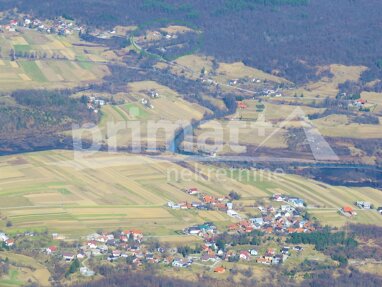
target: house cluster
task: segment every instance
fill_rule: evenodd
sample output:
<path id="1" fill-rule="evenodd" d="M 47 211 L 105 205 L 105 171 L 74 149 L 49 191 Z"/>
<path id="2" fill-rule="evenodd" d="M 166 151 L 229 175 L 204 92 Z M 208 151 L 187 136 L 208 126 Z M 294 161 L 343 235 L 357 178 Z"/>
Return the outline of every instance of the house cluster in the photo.
<path id="1" fill-rule="evenodd" d="M 0 240 L 1 244 L 5 245 L 7 247 L 11 247 L 13 246 L 15 242 L 14 239 L 8 237 L 5 233 L 1 232 L 0 233 Z"/>
<path id="2" fill-rule="evenodd" d="M 261 80 L 256 78 L 253 78 L 252 81 L 254 83 L 261 83 Z"/>
<path id="3" fill-rule="evenodd" d="M 192 187 L 184 190 L 187 194 L 194 196 L 199 199 L 191 202 L 185 201 L 177 203 L 171 202 L 171 201 L 167 203 L 167 206 L 172 209 L 188 209 L 209 210 L 219 210 L 225 212 L 227 212 L 233 208 L 233 204 L 228 197 L 224 196 L 220 197 L 216 197 L 209 195 L 201 193 L 196 187 Z"/>
<path id="4" fill-rule="evenodd" d="M 106 104 L 105 100 L 99 99 L 93 96 L 89 96 L 88 99 L 87 105 L 88 109 L 93 111 L 94 113 L 98 113 L 99 109 Z"/>
<path id="5" fill-rule="evenodd" d="M 245 109 L 249 107 L 244 103 L 245 102 L 240 101 L 236 103 L 238 104 L 237 105 L 239 109 Z"/>
<path id="6" fill-rule="evenodd" d="M 82 26 L 77 26 L 73 21 L 69 21 L 63 18 L 59 18 L 52 20 L 41 20 L 33 17 L 25 16 L 18 19 L 14 19 L 10 20 L 9 24 L 4 25 L 4 29 L 9 32 L 15 32 L 18 27 L 22 27 L 30 29 L 34 29 L 43 32 L 51 34 L 64 35 L 71 35 L 74 31 L 78 32 L 82 31 L 83 33 L 86 29 Z"/>
<path id="7" fill-rule="evenodd" d="M 74 252 L 60 252 L 58 246 L 52 245 L 45 249 L 45 253 L 49 255 L 58 254 L 60 253 L 65 261 L 69 262 L 77 258 L 78 260 L 93 256 L 95 257 L 102 256 L 101 258 L 107 258 L 108 261 L 113 262 L 121 258 L 126 258 L 130 256 L 134 257 L 132 264 L 142 265 L 142 260 L 145 260 L 155 262 L 159 262 L 159 258 L 154 257 L 144 250 L 141 245 L 142 241 L 144 237 L 142 231 L 133 229 L 120 232 L 117 237 L 115 233 L 94 233 L 87 236 L 81 247 Z M 84 268 L 83 273 L 92 274 L 92 271 Z"/>
<path id="8" fill-rule="evenodd" d="M 305 202 L 303 199 L 296 197 L 289 196 L 280 194 L 274 194 L 271 199 L 274 201 L 279 202 L 284 202 L 289 204 L 297 208 L 304 208 L 305 206 Z"/>
<path id="9" fill-rule="evenodd" d="M 204 84 L 213 85 L 218 86 L 220 84 L 212 79 L 208 78 L 207 78 L 203 76 L 201 76 L 199 80 Z"/>
<path id="10" fill-rule="evenodd" d="M 168 33 L 164 32 L 163 33 L 159 31 L 149 31 L 146 35 L 146 39 L 159 40 L 160 40 L 164 38 L 168 40 L 175 39 L 179 37 L 175 34 Z"/>
<path id="11" fill-rule="evenodd" d="M 277 235 L 296 233 L 303 233 L 315 231 L 315 225 L 309 220 L 303 218 L 300 211 L 295 207 L 290 205 L 281 205 L 278 209 L 272 206 L 266 207 L 261 206 L 257 207 L 261 212 L 260 216 L 243 220 L 228 227 L 231 232 L 246 233 L 250 233 L 254 230 L 259 230 L 264 232 L 267 234 L 279 234 Z"/>
<path id="12" fill-rule="evenodd" d="M 159 98 L 160 95 L 159 94 L 155 89 L 151 89 L 150 91 L 149 89 L 148 96 L 150 96 L 152 98 Z"/>
<path id="13" fill-rule="evenodd" d="M 349 104 L 351 106 L 359 109 L 363 109 L 366 104 L 367 104 L 367 100 L 360 98 L 358 99 L 357 99 L 353 101 Z"/>
<path id="14" fill-rule="evenodd" d="M 275 89 L 265 89 L 262 91 L 262 95 L 264 96 L 271 97 L 281 97 L 282 95 L 282 93 L 278 90 L 280 89 L 273 90 Z"/>
<path id="15" fill-rule="evenodd" d="M 74 251 L 70 252 L 60 250 L 57 246 L 51 246 L 45 249 L 45 253 L 49 255 L 61 255 L 64 261 L 70 262 L 77 258 L 81 260 L 85 258 L 93 257 L 110 262 L 116 262 L 120 260 L 125 260 L 136 266 L 140 266 L 145 263 L 156 264 L 163 264 L 167 266 L 171 266 L 177 268 L 184 268 L 189 267 L 193 263 L 195 259 L 200 259 L 199 256 L 195 257 L 189 256 L 185 258 L 180 255 L 177 248 L 169 248 L 159 247 L 154 250 L 148 248 L 143 241 L 144 237 L 142 231 L 133 229 L 115 233 L 108 233 L 104 232 L 100 233 L 94 233 L 87 236 L 81 247 Z M 203 237 L 206 243 L 203 249 L 201 256 L 203 261 L 218 260 L 214 251 L 211 250 L 212 243 L 207 243 L 212 241 L 213 236 L 216 235 L 216 228 L 210 221 L 206 223 L 188 228 L 185 232 Z M 85 266 L 80 269 L 81 274 L 85 276 L 93 276 L 94 272 Z"/>
<path id="16" fill-rule="evenodd" d="M 290 255 L 290 247 L 284 246 L 280 251 L 279 253 L 276 253 L 276 250 L 272 248 L 268 248 L 264 255 L 261 256 L 256 259 L 256 262 L 261 264 L 270 265 L 278 265 L 283 263 L 287 260 Z M 304 249 L 300 246 L 296 246 L 292 249 L 298 252 L 300 252 Z"/>
<path id="17" fill-rule="evenodd" d="M 196 235 L 205 238 L 209 238 L 214 234 L 216 234 L 217 230 L 216 226 L 212 223 L 211 222 L 207 222 L 202 224 L 189 227 L 187 227 L 184 231 L 185 234 L 194 235 Z"/>
<path id="18" fill-rule="evenodd" d="M 206 223 L 196 226 L 192 226 L 185 229 L 185 233 L 189 234 L 198 235 L 204 239 L 204 243 L 199 257 L 194 257 L 183 262 L 184 265 L 194 260 L 198 260 L 203 263 L 214 263 L 225 261 L 231 262 L 236 261 L 256 261 L 257 263 L 269 265 L 276 265 L 284 263 L 290 255 L 290 247 L 284 247 L 280 249 L 280 252 L 276 252 L 275 249 L 270 248 L 261 256 L 256 249 L 246 249 L 240 250 L 228 248 L 224 251 L 218 248 L 216 244 L 216 240 L 219 233 L 216 229 L 216 227 L 210 223 Z M 244 221 L 240 223 L 241 226 L 245 225 L 247 229 L 243 232 L 249 232 L 253 231 L 253 228 L 249 222 L 244 223 Z M 292 249 L 300 252 L 304 249 L 300 246 L 296 246 Z M 229 244 L 225 246 L 231 245 Z"/>
<path id="19" fill-rule="evenodd" d="M 219 233 L 215 225 L 211 222 L 207 222 L 202 224 L 189 227 L 184 230 L 184 234 L 195 235 L 203 238 L 204 242 L 200 254 L 196 257 L 190 258 L 193 260 L 197 260 L 203 263 L 214 263 L 222 261 L 231 261 L 233 257 L 239 260 L 248 261 L 258 255 L 257 251 L 254 249 L 236 251 L 238 250 L 228 250 L 224 251 L 218 248 L 216 244 L 216 240 Z"/>
<path id="20" fill-rule="evenodd" d="M 233 86 L 237 85 L 240 81 L 239 79 L 233 79 L 228 81 L 228 85 Z"/>

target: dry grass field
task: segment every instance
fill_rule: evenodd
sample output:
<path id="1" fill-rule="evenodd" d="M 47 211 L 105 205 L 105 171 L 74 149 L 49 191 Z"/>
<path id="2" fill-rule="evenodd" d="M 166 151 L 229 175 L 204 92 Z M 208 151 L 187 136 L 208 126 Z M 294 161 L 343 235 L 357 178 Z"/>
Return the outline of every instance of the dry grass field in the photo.
<path id="1" fill-rule="evenodd" d="M 218 76 L 215 78 L 220 82 L 226 82 L 229 80 L 243 78 L 247 77 L 252 78 L 260 79 L 261 80 L 265 80 L 277 83 L 285 83 L 289 82 L 285 79 L 266 73 L 262 71 L 245 65 L 241 62 L 234 63 L 220 63 L 217 70 Z"/>
<path id="2" fill-rule="evenodd" d="M 170 68 L 173 73 L 195 79 L 201 75 L 201 72 L 204 68 L 205 74 L 203 75 L 214 80 L 221 84 L 226 85 L 230 80 L 247 78 L 251 79 L 255 78 L 264 81 L 270 81 L 276 83 L 289 83 L 286 79 L 279 77 L 245 65 L 241 62 L 229 63 L 220 63 L 216 62 L 217 67 L 214 70 L 213 63 L 214 58 L 195 54 L 193 55 L 188 55 L 177 58 L 174 63 L 170 65 L 163 63 L 159 63 L 155 66 L 161 69 Z"/>
<path id="3" fill-rule="evenodd" d="M 207 75 L 213 70 L 213 66 L 212 62 L 213 58 L 204 56 L 194 55 L 186 55 L 188 56 L 183 56 L 175 60 L 175 62 L 178 66 L 171 67 L 173 71 L 178 72 L 182 67 L 186 67 L 188 69 L 192 71 L 194 76 L 199 76 L 203 68 L 204 68 L 207 74 Z"/>
<path id="4" fill-rule="evenodd" d="M 210 121 L 200 126 L 196 132 L 196 136 L 200 139 L 209 133 L 217 132 L 217 134 L 222 131 L 223 137 L 219 136 L 218 139 L 223 140 L 224 146 L 220 154 L 230 153 L 234 151 L 228 147 L 236 143 L 235 131 L 239 132 L 238 141 L 238 145 L 245 145 L 260 146 L 271 148 L 286 148 L 286 136 L 288 132 L 287 128 L 296 127 L 300 127 L 303 123 L 296 117 L 303 114 L 307 116 L 312 114 L 324 112 L 324 109 L 314 108 L 303 106 L 296 106 L 275 104 L 263 101 L 253 100 L 245 100 L 242 102 L 246 105 L 246 109 L 237 109 L 236 113 L 229 117 L 229 121 L 217 120 L 219 121 Z M 265 109 L 258 109 L 258 105 L 263 105 Z"/>
<path id="5" fill-rule="evenodd" d="M 77 86 L 77 85 L 100 81 L 103 77 L 109 73 L 108 68 L 104 64 L 107 60 L 103 58 L 104 47 L 98 46 L 81 41 L 78 36 L 72 35 L 65 37 L 55 35 L 43 34 L 34 30 L 24 29 L 19 32 L 9 33 L 4 33 L 0 36 L 1 52 L 2 59 L 0 63 L 0 89 L 3 91 L 9 91 L 18 88 L 64 88 Z M 11 61 L 9 55 L 12 50 L 20 54 L 35 54 L 35 58 L 16 57 L 16 61 Z"/>
<path id="6" fill-rule="evenodd" d="M 358 81 L 361 75 L 367 68 L 363 66 L 348 66 L 336 64 L 333 64 L 327 67 L 322 67 L 325 69 L 329 69 L 333 76 L 334 77 L 324 77 L 316 82 L 307 84 L 304 86 L 295 90 L 291 90 L 287 91 L 286 95 L 292 96 L 295 94 L 304 94 L 304 97 L 312 98 L 319 97 L 323 98 L 330 97 L 334 97 L 339 93 L 338 85 L 347 81 Z"/>
<path id="7" fill-rule="evenodd" d="M 312 120 L 313 125 L 318 128 L 318 129 L 323 136 L 337 137 L 366 139 L 369 138 L 382 138 L 382 129 L 380 124 L 364 124 L 350 123 L 346 115 L 330 115 L 313 121 Z M 380 123 L 382 119 L 380 116 Z"/>
<path id="8" fill-rule="evenodd" d="M 368 92 L 362 92 L 360 97 L 368 101 L 368 104 L 371 105 L 371 110 L 372 112 L 377 114 L 382 115 L 382 93 Z"/>

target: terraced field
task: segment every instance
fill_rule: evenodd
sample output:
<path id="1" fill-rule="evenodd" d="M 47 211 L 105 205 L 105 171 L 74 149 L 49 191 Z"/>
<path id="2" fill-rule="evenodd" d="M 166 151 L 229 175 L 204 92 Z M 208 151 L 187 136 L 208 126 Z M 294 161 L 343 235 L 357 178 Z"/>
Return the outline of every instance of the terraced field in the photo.
<path id="1" fill-rule="evenodd" d="M 66 151 L 54 151 L 4 157 L 0 167 L 0 211 L 3 219 L 0 227 L 8 232 L 14 230 L 47 229 L 75 237 L 100 229 L 110 230 L 119 228 L 140 227 L 144 225 L 147 235 L 158 236 L 163 240 L 176 240 L 176 231 L 190 225 L 207 221 L 213 221 L 219 226 L 225 226 L 233 220 L 219 211 L 193 211 L 171 210 L 166 207 L 166 201 L 193 201 L 196 197 L 189 196 L 180 190 L 191 186 L 197 187 L 205 193 L 217 196 L 227 195 L 233 189 L 242 195 L 241 202 L 244 206 L 250 206 L 259 201 L 266 201 L 274 193 L 281 193 L 298 196 L 305 199 L 308 203 L 310 212 L 324 223 L 337 226 L 344 225 L 346 221 L 381 224 L 380 216 L 375 210 L 365 211 L 357 210 L 358 214 L 354 219 L 347 219 L 337 213 L 338 208 L 347 205 L 352 205 L 355 200 L 369 201 L 378 207 L 382 202 L 382 192 L 371 188 L 358 188 L 336 187 L 290 175 L 270 176 L 259 173 L 248 176 L 237 170 L 223 174 L 215 172 L 213 167 L 195 163 L 191 170 L 172 162 L 140 156 L 101 153 L 94 155 L 76 155 L 74 162 L 73 153 Z M 8 219 L 13 223 L 12 227 L 6 228 L 5 223 Z M 245 211 L 255 212 L 249 207 Z"/>
<path id="2" fill-rule="evenodd" d="M 77 35 L 72 35 L 65 37 L 54 35 L 43 34 L 34 30 L 23 29 L 19 32 L 9 32 L 3 33 L 0 37 L 1 50 L 0 71 L 0 89 L 6 92 L 15 88 L 59 88 L 72 87 L 81 84 L 100 81 L 102 77 L 109 73 L 108 68 L 103 64 L 108 61 L 102 56 L 105 52 L 105 48 L 84 42 L 79 39 Z M 13 54 L 17 57 L 13 60 L 9 57 Z"/>
<path id="3" fill-rule="evenodd" d="M 191 212 L 171 211 L 165 207 L 166 202 L 170 200 L 175 201 L 196 200 L 180 190 L 189 186 L 196 186 L 208 193 L 215 194 L 228 194 L 231 189 L 241 189 L 242 184 L 233 181 L 227 184 L 223 184 L 216 181 L 207 182 L 197 178 L 189 181 L 184 181 L 176 177 L 174 172 L 191 172 L 175 164 L 165 161 L 157 161 L 141 156 L 104 155 L 76 161 L 71 160 L 73 155 L 69 152 L 59 151 L 36 153 L 19 156 L 5 157 L 0 167 L 0 180 L 1 214 L 13 223 L 13 229 L 47 228 L 72 235 L 77 234 L 82 234 L 102 228 L 111 229 L 121 227 L 137 227 L 145 224 L 149 234 L 162 235 L 174 234 L 174 231 L 181 229 L 190 224 L 201 222 L 208 220 L 226 221 L 228 216 L 205 213 L 200 214 Z M 173 177 L 167 178 L 167 172 L 172 172 Z"/>
<path id="4" fill-rule="evenodd" d="M 259 188 L 269 196 L 276 193 L 286 194 L 302 198 L 307 202 L 309 213 L 316 217 L 324 224 L 336 226 L 343 226 L 346 222 L 382 225 L 381 215 L 375 210 L 362 210 L 358 209 L 353 205 L 357 201 L 366 201 L 372 203 L 375 207 L 382 206 L 382 191 L 371 188 L 334 186 L 308 179 L 295 175 L 278 174 L 277 176 L 268 173 L 262 174 L 260 172 L 234 171 L 233 177 L 242 182 Z M 347 218 L 338 213 L 338 209 L 345 206 L 353 206 L 357 213 L 357 217 Z M 259 199 L 261 196 L 250 193 L 243 193 L 243 203 L 248 204 L 254 199 Z"/>

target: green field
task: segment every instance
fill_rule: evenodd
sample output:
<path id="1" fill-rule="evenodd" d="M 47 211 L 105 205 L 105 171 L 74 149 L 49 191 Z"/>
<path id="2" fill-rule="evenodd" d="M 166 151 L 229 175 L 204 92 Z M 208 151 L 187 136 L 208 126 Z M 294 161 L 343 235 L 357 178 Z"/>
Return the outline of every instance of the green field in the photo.
<path id="1" fill-rule="evenodd" d="M 35 62 L 29 61 L 20 61 L 19 63 L 26 74 L 33 80 L 39 82 L 44 82 L 47 80 L 44 75 L 36 64 Z"/>
<path id="2" fill-rule="evenodd" d="M 15 52 L 18 53 L 28 52 L 32 50 L 31 49 L 30 45 L 14 45 Z"/>

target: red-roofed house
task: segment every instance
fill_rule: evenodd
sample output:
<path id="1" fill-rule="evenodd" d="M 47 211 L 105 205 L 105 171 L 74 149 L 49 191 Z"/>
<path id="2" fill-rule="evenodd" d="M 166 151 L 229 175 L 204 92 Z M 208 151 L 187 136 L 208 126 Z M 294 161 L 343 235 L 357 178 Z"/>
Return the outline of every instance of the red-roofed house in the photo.
<path id="1" fill-rule="evenodd" d="M 356 214 L 352 207 L 348 206 L 344 206 L 342 209 L 343 214 L 346 216 L 351 216 L 356 215 Z"/>
<path id="2" fill-rule="evenodd" d="M 206 203 L 213 203 L 214 201 L 214 197 L 207 195 L 206 194 L 203 198 L 203 201 Z"/>
<path id="3" fill-rule="evenodd" d="M 251 256 L 249 252 L 247 251 L 241 251 L 240 254 L 240 259 L 246 260 L 250 260 Z"/>
<path id="4" fill-rule="evenodd" d="M 49 255 L 50 254 L 53 253 L 57 251 L 57 246 L 51 246 L 47 248 L 46 251 Z"/>
<path id="5" fill-rule="evenodd" d="M 8 247 L 12 247 L 13 246 L 15 241 L 12 239 L 7 239 L 5 242 L 6 246 Z"/>
<path id="6" fill-rule="evenodd" d="M 219 273 L 220 274 L 225 273 L 226 269 L 222 266 L 218 267 L 217 266 L 214 270 L 215 273 Z"/>
<path id="7" fill-rule="evenodd" d="M 246 104 L 242 102 L 238 102 L 238 107 L 241 109 L 246 109 L 247 107 L 247 105 Z"/>

